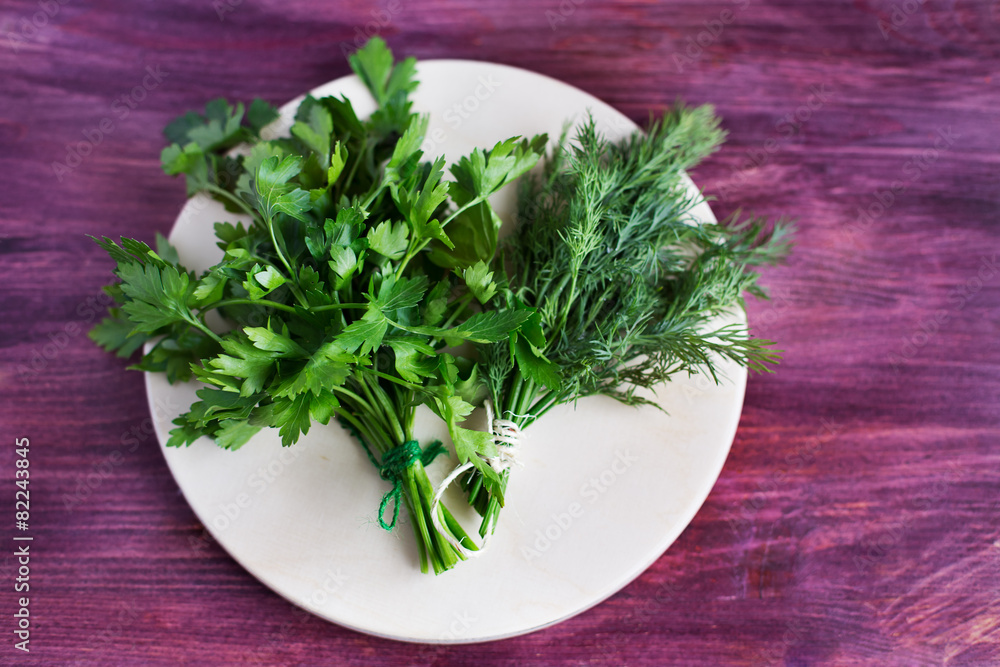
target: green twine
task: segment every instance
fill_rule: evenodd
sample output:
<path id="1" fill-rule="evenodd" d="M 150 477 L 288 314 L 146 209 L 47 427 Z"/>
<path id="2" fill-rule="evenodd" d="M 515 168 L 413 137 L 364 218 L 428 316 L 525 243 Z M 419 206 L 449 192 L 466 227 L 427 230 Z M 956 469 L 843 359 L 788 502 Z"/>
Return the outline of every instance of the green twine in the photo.
<path id="1" fill-rule="evenodd" d="M 387 531 L 393 529 L 397 523 L 406 470 L 419 460 L 423 466 L 428 466 L 438 456 L 447 452 L 441 441 L 435 440 L 422 450 L 417 440 L 409 440 L 402 444 L 387 451 L 382 457 L 381 464 L 376 458 L 370 448 L 356 428 L 348 422 L 341 420 L 341 424 L 345 426 L 360 442 L 373 465 L 377 467 L 381 478 L 393 484 L 392 488 L 384 494 L 379 507 L 378 518 L 380 526 Z M 394 500 L 392 521 L 388 523 L 383 519 L 387 504 Z"/>
<path id="2" fill-rule="evenodd" d="M 380 526 L 386 530 L 391 530 L 396 524 L 398 517 L 403 487 L 403 482 L 406 470 L 418 460 L 425 466 L 429 465 L 436 457 L 446 451 L 441 441 L 434 441 L 425 450 L 421 450 L 419 443 L 415 440 L 410 440 L 390 450 L 383 455 L 379 470 L 381 478 L 390 482 L 394 485 L 383 497 L 380 504 L 378 516 Z M 394 501 L 392 521 L 387 524 L 384 520 L 384 514 L 386 507 L 390 501 Z"/>

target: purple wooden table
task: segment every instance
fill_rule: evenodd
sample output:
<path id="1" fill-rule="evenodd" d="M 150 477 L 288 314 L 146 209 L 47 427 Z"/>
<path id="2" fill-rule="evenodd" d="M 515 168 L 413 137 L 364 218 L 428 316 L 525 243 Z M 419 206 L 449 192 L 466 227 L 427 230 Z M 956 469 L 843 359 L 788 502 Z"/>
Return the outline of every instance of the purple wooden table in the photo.
<path id="1" fill-rule="evenodd" d="M 259 664 L 566 665 L 765 664 L 1000 665 L 1000 384 L 1000 4 L 986 0 L 935 0 L 615 2 L 584 0 L 498 2 L 394 0 L 380 4 L 217 0 L 115 3 L 110 0 L 6 0 L 0 9 L 0 309 L 0 540 L 4 545 L 0 586 L 0 662 L 7 664 Z M 798 247 L 789 265 L 766 273 L 775 300 L 748 304 L 752 324 L 788 351 L 777 375 L 751 377 L 740 430 L 721 478 L 699 515 L 672 548 L 640 578 L 600 606 L 541 633 L 483 645 L 444 647 L 397 644 L 348 631 L 305 614 L 259 584 L 212 541 L 184 502 L 152 437 L 141 376 L 94 347 L 83 333 L 94 320 L 111 262 L 84 234 L 151 238 L 168 230 L 184 200 L 183 187 L 160 172 L 161 127 L 176 115 L 219 95 L 280 103 L 349 71 L 342 50 L 365 32 L 380 32 L 400 54 L 490 60 L 539 71 L 583 88 L 638 120 L 678 98 L 716 104 L 731 140 L 694 175 L 724 216 L 739 206 L 799 219 Z M 26 532 L 15 527 L 16 438 L 30 438 L 30 525 Z M 30 654 L 15 649 L 19 597 L 30 599 Z M 30 544 L 29 592 L 16 592 L 22 546 Z"/>

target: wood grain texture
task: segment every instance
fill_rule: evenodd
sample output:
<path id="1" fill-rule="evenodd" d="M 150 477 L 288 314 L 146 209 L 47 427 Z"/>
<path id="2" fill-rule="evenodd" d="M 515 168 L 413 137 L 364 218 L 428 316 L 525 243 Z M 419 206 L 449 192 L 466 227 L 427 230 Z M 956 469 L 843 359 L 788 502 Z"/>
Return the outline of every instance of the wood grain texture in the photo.
<path id="1" fill-rule="evenodd" d="M 341 50 L 384 4 L 256 0 L 148 2 L 7 0 L 0 9 L 0 375 L 0 508 L 13 513 L 14 437 L 30 437 L 32 482 L 31 654 L 13 650 L 16 564 L 7 546 L 0 578 L 0 663 L 12 664 L 664 665 L 668 664 L 803 665 L 1000 665 L 1000 659 L 1000 225 L 1000 5 L 990 0 L 756 0 L 679 2 L 400 0 L 380 31 L 400 54 L 490 60 L 539 71 L 584 89 L 639 120 L 677 98 L 716 104 L 730 141 L 694 174 L 722 217 L 738 207 L 799 219 L 798 247 L 788 266 L 766 272 L 775 300 L 748 304 L 752 324 L 787 350 L 779 373 L 750 379 L 741 426 L 725 469 L 707 503 L 674 546 L 640 578 L 603 604 L 554 628 L 519 638 L 475 646 L 415 646 L 367 637 L 304 614 L 257 582 L 208 537 L 178 493 L 150 431 L 141 377 L 95 348 L 84 335 L 111 264 L 84 234 L 151 238 L 168 230 L 184 200 L 182 185 L 159 172 L 164 123 L 215 96 L 282 102 L 349 71 Z M 68 151 L 82 142 L 94 143 L 78 165 Z M 7 517 L 0 542 L 13 544 Z"/>

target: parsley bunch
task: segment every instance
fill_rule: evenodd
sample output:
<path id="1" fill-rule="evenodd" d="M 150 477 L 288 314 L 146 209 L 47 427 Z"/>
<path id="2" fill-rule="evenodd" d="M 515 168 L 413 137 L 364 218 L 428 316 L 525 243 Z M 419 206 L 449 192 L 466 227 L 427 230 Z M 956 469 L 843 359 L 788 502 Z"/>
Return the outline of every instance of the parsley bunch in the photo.
<path id="1" fill-rule="evenodd" d="M 508 276 L 488 305 L 498 313 L 530 309 L 535 312 L 507 341 L 479 345 L 484 379 L 499 413 L 524 428 L 556 406 L 592 395 L 607 395 L 631 405 L 654 404 L 635 390 L 653 389 L 676 374 L 706 372 L 718 383 L 717 364 L 722 357 L 762 372 L 779 359 L 770 341 L 753 338 L 745 325 L 716 325 L 717 318 L 741 306 L 744 292 L 766 297 L 753 266 L 779 261 L 787 252 L 790 227 L 781 221 L 769 226 L 764 219 L 735 217 L 724 224 L 700 224 L 690 213 L 701 197 L 691 195 L 684 172 L 719 147 L 724 136 L 710 106 L 689 109 L 678 105 L 643 132 L 615 144 L 600 135 L 592 118 L 580 127 L 571 146 L 564 139 L 541 173 L 522 178 L 519 202 L 519 225 L 492 266 L 497 275 Z M 510 469 L 499 480 L 474 470 L 464 480 L 471 502 L 482 515 L 481 536 L 495 527 Z"/>
<path id="2" fill-rule="evenodd" d="M 175 251 L 160 237 L 155 251 L 135 239 L 98 241 L 116 262 L 117 283 L 107 289 L 117 303 L 90 335 L 106 349 L 127 357 L 146 343 L 152 344 L 134 369 L 166 373 L 171 382 L 194 378 L 205 384 L 189 411 L 177 418 L 167 446 L 186 446 L 205 435 L 226 449 L 238 449 L 263 427 L 278 428 L 284 446 L 292 445 L 315 423 L 338 419 L 357 436 L 382 477 L 392 485 L 379 508 L 379 521 L 387 530 L 395 525 L 401 503 L 407 507 L 419 546 L 422 571 L 444 572 L 465 556 L 452 543 L 476 549 L 444 505 L 432 510 L 433 489 L 423 467 L 444 450 L 438 442 L 421 449 L 413 434 L 415 409 L 424 403 L 447 423 L 457 456 L 497 483 L 500 477 L 484 461 L 497 454 L 492 435 L 460 426 L 481 396 L 475 364 L 447 352 L 456 345 L 501 343 L 517 332 L 534 315 L 530 309 L 483 310 L 474 305 L 490 299 L 498 289 L 482 260 L 493 257 L 499 220 L 487 201 L 497 190 L 535 166 L 547 138 L 513 139 L 473 152 L 449 167 L 453 180 L 446 179 L 444 159 L 424 160 L 420 149 L 429 119 L 411 112 L 409 97 L 416 84 L 413 58 L 397 63 L 381 39 L 372 39 L 350 62 L 379 105 L 369 119 L 359 119 L 347 98 L 307 98 L 298 108 L 289 138 L 263 140 L 260 130 L 279 114 L 259 99 L 246 108 L 215 99 L 202 114 L 187 113 L 164 130 L 171 144 L 161 154 L 165 173 L 185 176 L 189 195 L 207 193 L 247 220 L 214 225 L 223 259 L 199 276 L 183 267 Z M 220 314 L 228 329 L 209 327 L 212 312 Z"/>

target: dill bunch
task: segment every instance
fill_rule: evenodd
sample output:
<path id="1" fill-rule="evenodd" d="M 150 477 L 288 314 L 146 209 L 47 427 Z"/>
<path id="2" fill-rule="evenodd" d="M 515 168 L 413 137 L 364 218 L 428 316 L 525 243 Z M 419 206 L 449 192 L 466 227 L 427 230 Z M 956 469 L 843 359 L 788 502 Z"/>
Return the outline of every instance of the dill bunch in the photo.
<path id="1" fill-rule="evenodd" d="M 754 267 L 778 262 L 786 255 L 791 227 L 782 220 L 770 225 L 762 218 L 737 214 L 723 224 L 703 224 L 691 214 L 702 197 L 691 192 L 685 171 L 716 150 L 725 137 L 711 106 L 687 108 L 679 104 L 647 128 L 616 144 L 600 134 L 592 117 L 580 126 L 572 143 L 562 140 L 542 171 L 523 177 L 519 194 L 519 225 L 492 264 L 501 285 L 488 307 L 500 310 L 534 309 L 534 315 L 507 341 L 479 346 L 481 372 L 498 413 L 524 429 L 556 406 L 592 395 L 606 395 L 630 405 L 655 404 L 636 390 L 654 389 L 678 373 L 706 373 L 719 383 L 718 362 L 724 358 L 761 372 L 780 360 L 772 342 L 752 337 L 747 325 L 714 323 L 721 316 L 743 306 L 744 293 L 767 298 Z M 509 467 L 496 479 L 473 469 L 462 481 L 472 505 L 482 514 L 481 536 L 495 528 L 509 474 Z"/>

